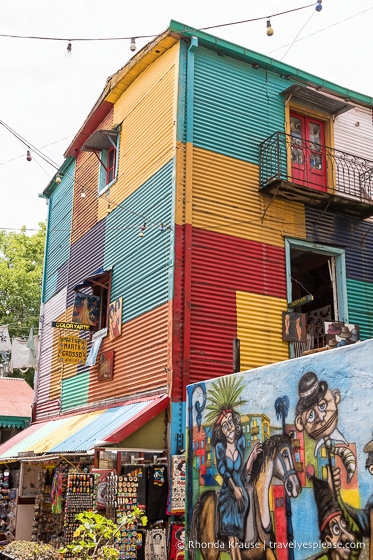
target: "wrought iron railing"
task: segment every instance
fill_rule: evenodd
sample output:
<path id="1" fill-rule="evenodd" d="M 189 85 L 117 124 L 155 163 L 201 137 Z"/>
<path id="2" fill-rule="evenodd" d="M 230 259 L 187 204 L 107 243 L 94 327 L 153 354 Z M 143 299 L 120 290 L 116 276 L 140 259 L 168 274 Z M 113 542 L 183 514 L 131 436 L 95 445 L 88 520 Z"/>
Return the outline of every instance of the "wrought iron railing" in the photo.
<path id="1" fill-rule="evenodd" d="M 259 153 L 260 179 L 260 187 L 264 188 L 276 180 L 298 184 L 310 188 L 327 189 L 328 193 L 355 199 L 368 204 L 373 204 L 373 161 L 326 146 L 321 145 L 314 142 L 302 140 L 293 136 L 279 132 L 276 132 L 260 144 Z"/>

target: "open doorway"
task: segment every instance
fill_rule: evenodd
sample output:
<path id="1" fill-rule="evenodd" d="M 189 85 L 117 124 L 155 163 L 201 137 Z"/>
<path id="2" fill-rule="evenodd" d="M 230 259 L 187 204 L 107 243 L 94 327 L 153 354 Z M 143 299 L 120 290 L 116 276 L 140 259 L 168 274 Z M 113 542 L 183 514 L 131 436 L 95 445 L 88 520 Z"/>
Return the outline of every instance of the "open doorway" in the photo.
<path id="1" fill-rule="evenodd" d="M 296 355 L 300 355 L 299 352 L 309 349 L 322 347 L 326 345 L 324 325 L 324 321 L 345 321 L 346 299 L 344 264 L 344 250 L 293 240 L 287 240 L 287 247 L 288 299 L 290 309 L 295 312 L 307 314 L 307 344 L 296 351 Z M 293 304 L 299 301 L 298 305 Z"/>

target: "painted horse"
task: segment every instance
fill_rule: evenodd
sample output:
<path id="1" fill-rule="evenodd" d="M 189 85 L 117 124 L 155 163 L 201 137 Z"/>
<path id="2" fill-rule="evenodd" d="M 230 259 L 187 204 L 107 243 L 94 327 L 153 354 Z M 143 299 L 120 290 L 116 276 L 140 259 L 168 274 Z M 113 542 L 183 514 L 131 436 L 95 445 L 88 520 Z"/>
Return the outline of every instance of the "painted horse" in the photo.
<path id="1" fill-rule="evenodd" d="M 255 460 L 249 482 L 246 486 L 250 499 L 250 508 L 246 521 L 246 532 L 245 543 L 240 543 L 238 558 L 256 560 L 262 559 L 275 560 L 275 554 L 269 543 L 275 541 L 271 520 L 269 500 L 270 485 L 274 477 L 282 481 L 287 496 L 296 498 L 301 491 L 301 486 L 295 470 L 291 452 L 292 433 L 287 434 L 277 434 L 272 436 L 262 444 L 262 452 Z M 195 560 L 197 548 L 199 549 L 204 560 L 219 560 L 221 552 L 229 551 L 228 544 L 219 539 L 218 531 L 219 523 L 219 514 L 217 505 L 218 493 L 212 490 L 203 493 L 194 505 L 188 538 L 188 556 L 189 560 Z M 231 557 L 237 557 L 237 555 L 231 552 Z"/>

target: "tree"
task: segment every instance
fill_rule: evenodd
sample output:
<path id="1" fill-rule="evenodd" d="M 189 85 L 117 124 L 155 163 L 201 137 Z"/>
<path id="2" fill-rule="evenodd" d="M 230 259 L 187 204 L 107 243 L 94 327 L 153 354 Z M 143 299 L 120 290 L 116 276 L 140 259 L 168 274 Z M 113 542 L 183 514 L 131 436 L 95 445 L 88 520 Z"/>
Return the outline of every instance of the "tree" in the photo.
<path id="1" fill-rule="evenodd" d="M 19 233 L 0 231 L 0 325 L 8 324 L 10 337 L 28 336 L 31 326 L 36 334 L 38 330 L 39 312 L 40 308 L 43 265 L 46 228 L 44 223 L 40 222 L 38 231 L 33 235 L 27 235 L 25 226 Z M 28 375 L 23 376 L 28 381 L 32 380 L 33 372 L 29 370 Z M 14 370 L 13 376 L 20 377 L 20 371 Z"/>

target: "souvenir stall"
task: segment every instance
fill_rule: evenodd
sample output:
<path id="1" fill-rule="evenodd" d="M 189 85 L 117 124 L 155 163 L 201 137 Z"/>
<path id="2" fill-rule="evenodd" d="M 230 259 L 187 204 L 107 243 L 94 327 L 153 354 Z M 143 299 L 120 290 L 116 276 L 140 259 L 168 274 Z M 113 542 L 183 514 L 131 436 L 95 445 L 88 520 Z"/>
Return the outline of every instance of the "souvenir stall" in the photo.
<path id="1" fill-rule="evenodd" d="M 185 468 L 185 457 L 181 455 L 173 456 L 170 462 L 163 450 L 99 448 L 92 454 L 82 456 L 72 454 L 38 457 L 22 457 L 19 464 L 20 468 L 13 471 L 13 483 L 9 471 L 4 468 L 0 472 L 0 502 L 6 516 L 5 526 L 13 528 L 13 536 L 18 540 L 29 540 L 52 544 L 57 547 L 71 542 L 77 525 L 76 514 L 85 511 L 96 511 L 117 523 L 120 528 L 114 545 L 120 553 L 119 559 L 160 560 L 181 560 L 184 554 Z M 133 516 L 134 508 L 138 508 L 148 519 L 146 526 L 142 526 L 141 520 Z M 130 512 L 132 518 L 130 523 L 123 524 L 124 516 Z M 17 515 L 22 521 L 14 532 Z"/>
<path id="2" fill-rule="evenodd" d="M 5 465 L 0 465 L 0 551 L 9 541 L 14 540 L 15 529 L 17 513 L 17 498 L 19 475 L 19 468 L 11 468 L 12 465 L 3 464 Z"/>

